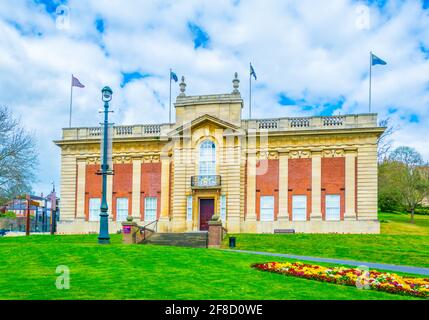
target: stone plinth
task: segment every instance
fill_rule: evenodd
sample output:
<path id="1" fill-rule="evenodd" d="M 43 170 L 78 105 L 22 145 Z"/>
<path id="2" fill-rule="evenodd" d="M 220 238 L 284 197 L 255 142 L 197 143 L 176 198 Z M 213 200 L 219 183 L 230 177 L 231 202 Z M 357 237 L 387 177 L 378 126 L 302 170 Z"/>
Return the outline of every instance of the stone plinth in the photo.
<path id="1" fill-rule="evenodd" d="M 222 227 L 222 223 L 220 220 L 216 219 L 216 216 L 213 216 L 214 219 L 208 222 L 209 226 L 208 239 L 208 247 L 211 248 L 220 248 L 222 240 L 222 234 L 223 232 Z"/>

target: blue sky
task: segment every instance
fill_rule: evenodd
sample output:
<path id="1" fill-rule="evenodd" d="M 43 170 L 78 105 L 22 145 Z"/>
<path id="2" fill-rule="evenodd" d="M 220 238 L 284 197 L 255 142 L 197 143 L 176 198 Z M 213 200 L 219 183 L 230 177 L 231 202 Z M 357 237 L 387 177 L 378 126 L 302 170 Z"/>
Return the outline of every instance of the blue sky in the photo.
<path id="1" fill-rule="evenodd" d="M 232 92 L 232 76 L 236 70 L 241 81 L 240 90 L 245 103 L 243 117 L 248 115 L 248 68 L 250 60 L 258 76 L 252 91 L 252 115 L 258 118 L 363 113 L 368 112 L 368 81 L 369 51 L 373 52 L 389 64 L 373 68 L 373 111 L 378 113 L 381 120 L 387 117 L 400 129 L 393 136 L 395 145 L 408 145 L 416 148 L 429 161 L 429 151 L 426 142 L 429 131 L 429 0 L 340 0 L 324 1 L 304 0 L 297 1 L 277 0 L 161 1 L 87 0 L 19 0 L 0 2 L 0 51 L 0 104 L 9 106 L 36 136 L 41 160 L 39 180 L 34 189 L 39 193 L 48 191 L 52 180 L 59 184 L 60 152 L 51 141 L 61 137 L 61 128 L 68 125 L 70 78 L 72 73 L 87 87 L 74 90 L 73 126 L 97 126 L 99 122 L 100 89 L 107 84 L 114 90 L 112 119 L 116 124 L 157 123 L 168 121 L 169 69 L 186 78 L 188 95 Z M 70 23 L 65 29 L 58 14 L 62 13 Z M 178 83 L 173 83 L 173 99 L 179 92 Z"/>

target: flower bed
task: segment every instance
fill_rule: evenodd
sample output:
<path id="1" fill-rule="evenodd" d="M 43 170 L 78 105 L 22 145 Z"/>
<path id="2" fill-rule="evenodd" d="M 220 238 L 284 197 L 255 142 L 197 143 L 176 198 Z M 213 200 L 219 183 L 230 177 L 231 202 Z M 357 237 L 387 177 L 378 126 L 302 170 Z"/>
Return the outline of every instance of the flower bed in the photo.
<path id="1" fill-rule="evenodd" d="M 335 267 L 330 268 L 322 266 L 301 263 L 299 262 L 292 263 L 268 262 L 269 263 L 255 264 L 252 267 L 259 270 L 277 273 L 309 279 L 351 286 L 355 286 L 359 288 L 365 288 L 393 293 L 408 295 L 426 298 L 429 297 L 429 278 L 421 278 L 405 277 L 392 273 L 384 273 L 373 270 L 365 270 L 357 268 Z"/>

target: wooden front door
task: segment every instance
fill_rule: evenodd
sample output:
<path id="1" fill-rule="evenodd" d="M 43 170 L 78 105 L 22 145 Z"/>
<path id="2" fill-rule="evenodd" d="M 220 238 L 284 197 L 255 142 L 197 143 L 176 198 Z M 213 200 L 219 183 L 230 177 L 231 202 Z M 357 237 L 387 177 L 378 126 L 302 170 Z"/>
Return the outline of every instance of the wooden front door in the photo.
<path id="1" fill-rule="evenodd" d="M 214 213 L 214 199 L 200 199 L 199 203 L 200 221 L 200 230 L 208 230 L 208 223 L 211 219 Z"/>

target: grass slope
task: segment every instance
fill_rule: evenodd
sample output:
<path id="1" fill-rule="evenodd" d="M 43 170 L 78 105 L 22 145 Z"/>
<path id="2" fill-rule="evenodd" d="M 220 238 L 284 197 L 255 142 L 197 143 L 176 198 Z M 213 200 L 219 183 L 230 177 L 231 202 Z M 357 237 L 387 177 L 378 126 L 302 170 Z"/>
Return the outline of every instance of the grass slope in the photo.
<path id="1" fill-rule="evenodd" d="M 335 258 L 351 259 L 369 262 L 378 262 L 416 266 L 429 267 L 429 216 L 417 215 L 415 225 L 409 223 L 409 215 L 403 214 L 391 214 L 381 213 L 379 217 L 381 224 L 381 234 L 377 235 L 318 234 L 280 234 L 276 235 L 260 234 L 236 234 L 237 240 L 237 249 L 283 253 Z M 224 246 L 228 246 L 225 239 Z"/>
<path id="2" fill-rule="evenodd" d="M 120 236 L 112 235 L 112 244 L 108 246 L 97 245 L 96 235 L 86 236 L 39 236 L 8 238 L 0 238 L 0 299 L 410 299 L 408 297 L 367 290 L 359 290 L 354 287 L 348 287 L 257 271 L 250 268 L 250 264 L 271 260 L 265 257 L 214 250 L 140 245 L 122 245 Z M 55 272 L 57 265 L 66 265 L 70 268 L 71 286 L 70 290 L 58 290 L 54 284 L 57 276 Z"/>

